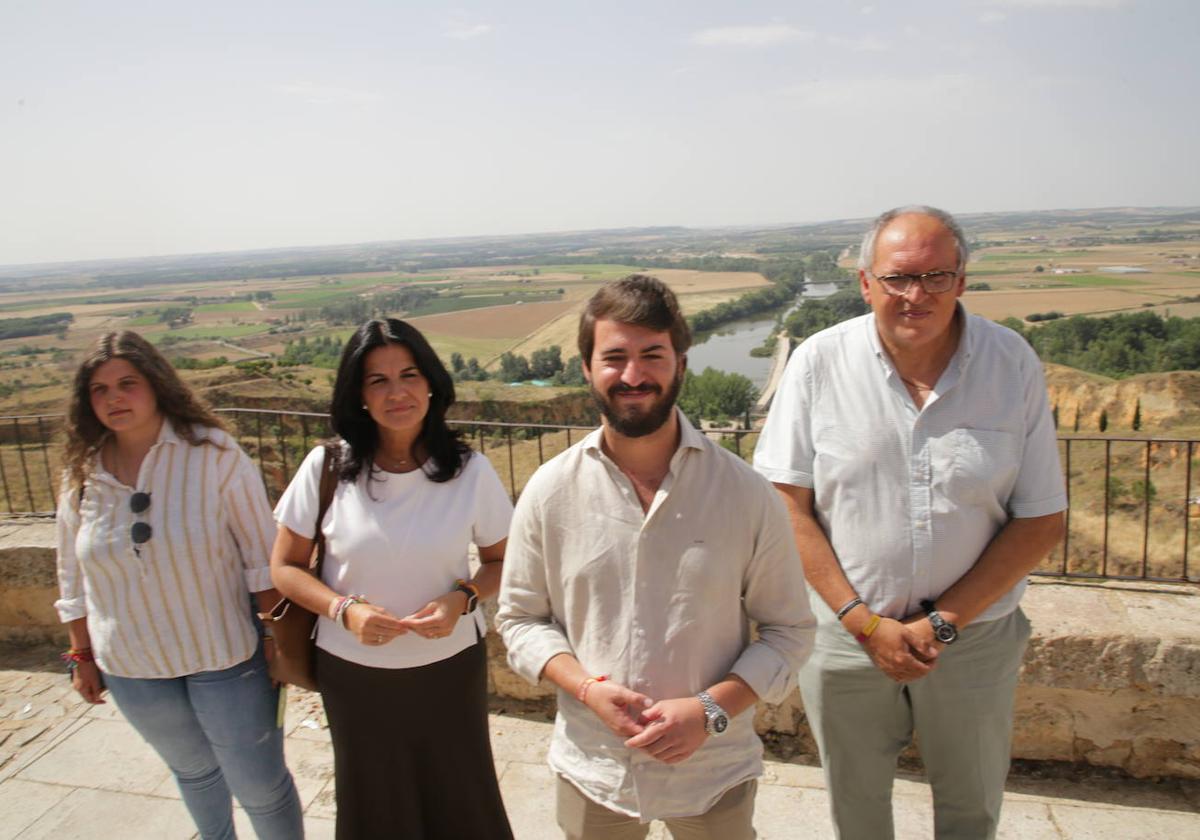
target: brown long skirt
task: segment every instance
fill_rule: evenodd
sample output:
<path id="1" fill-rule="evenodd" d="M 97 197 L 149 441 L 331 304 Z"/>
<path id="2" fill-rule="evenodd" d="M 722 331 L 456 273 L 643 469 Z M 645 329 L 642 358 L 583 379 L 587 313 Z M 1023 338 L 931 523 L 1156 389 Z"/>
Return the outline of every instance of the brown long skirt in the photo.
<path id="1" fill-rule="evenodd" d="M 337 815 L 336 840 L 440 840 L 451 838 L 511 840 L 512 834 L 501 798 L 490 745 L 486 698 L 486 649 L 482 640 L 473 646 L 445 660 L 416 668 L 382 669 L 352 663 L 317 649 L 317 677 L 330 728 L 334 752 Z"/>

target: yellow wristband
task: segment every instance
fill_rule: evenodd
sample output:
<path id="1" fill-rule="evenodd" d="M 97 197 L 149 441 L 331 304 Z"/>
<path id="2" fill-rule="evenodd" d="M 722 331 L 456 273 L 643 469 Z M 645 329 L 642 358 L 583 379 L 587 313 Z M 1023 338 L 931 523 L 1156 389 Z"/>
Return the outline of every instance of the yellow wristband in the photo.
<path id="1" fill-rule="evenodd" d="M 860 643 L 863 643 L 874 633 L 881 621 L 881 617 L 877 614 L 873 614 L 866 624 L 856 636 L 856 640 Z"/>

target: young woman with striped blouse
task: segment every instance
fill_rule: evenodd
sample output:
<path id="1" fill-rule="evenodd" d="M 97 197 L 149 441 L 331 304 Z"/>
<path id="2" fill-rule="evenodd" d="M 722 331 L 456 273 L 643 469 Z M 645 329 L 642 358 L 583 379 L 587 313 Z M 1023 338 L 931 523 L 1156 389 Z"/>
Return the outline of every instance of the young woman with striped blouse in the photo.
<path id="1" fill-rule="evenodd" d="M 260 474 L 211 410 L 184 384 L 164 357 L 140 335 L 126 331 L 102 336 L 76 371 L 66 427 L 65 478 L 58 509 L 59 616 L 68 626 L 73 685 L 88 703 L 101 703 L 106 689 L 126 718 L 165 761 L 203 838 L 234 838 L 231 795 L 237 795 L 259 838 L 292 839 L 304 836 L 299 800 L 283 756 L 283 731 L 276 724 L 277 692 L 269 681 L 263 643 L 251 619 L 250 592 L 265 610 L 275 603 L 268 562 L 275 527 Z"/>

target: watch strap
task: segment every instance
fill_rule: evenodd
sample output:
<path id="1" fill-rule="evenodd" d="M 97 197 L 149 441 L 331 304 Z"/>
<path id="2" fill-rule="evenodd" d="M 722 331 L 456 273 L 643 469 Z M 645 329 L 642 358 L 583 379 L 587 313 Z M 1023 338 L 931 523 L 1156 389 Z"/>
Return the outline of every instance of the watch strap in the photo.
<path id="1" fill-rule="evenodd" d="M 713 718 L 719 715 L 724 717 L 728 723 L 729 718 L 728 714 L 715 700 L 707 690 L 703 690 L 696 695 L 702 705 L 705 715 L 705 730 L 708 735 L 718 734 L 713 728 Z"/>
<path id="2" fill-rule="evenodd" d="M 462 614 L 465 615 L 474 612 L 478 605 L 479 595 L 478 587 L 473 583 L 459 578 L 456 582 L 456 591 L 462 591 L 467 597 L 467 603 Z"/>

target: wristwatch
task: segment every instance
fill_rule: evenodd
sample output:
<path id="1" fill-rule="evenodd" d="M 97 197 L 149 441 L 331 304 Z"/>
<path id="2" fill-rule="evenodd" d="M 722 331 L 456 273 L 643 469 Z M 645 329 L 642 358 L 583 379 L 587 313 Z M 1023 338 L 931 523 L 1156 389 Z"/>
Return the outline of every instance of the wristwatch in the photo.
<path id="1" fill-rule="evenodd" d="M 464 580 L 460 579 L 456 581 L 456 591 L 461 591 L 467 596 L 467 604 L 462 614 L 465 615 L 474 612 L 478 604 L 478 591 L 476 587 Z"/>
<path id="2" fill-rule="evenodd" d="M 727 713 L 712 697 L 708 691 L 701 691 L 696 696 L 701 701 L 705 715 L 705 730 L 708 735 L 715 737 L 722 735 L 728 729 L 729 721 Z"/>
<path id="3" fill-rule="evenodd" d="M 934 601 L 930 600 L 924 600 L 920 602 L 922 609 L 926 612 L 932 626 L 935 638 L 940 642 L 947 645 L 952 644 L 958 637 L 958 630 L 955 625 L 945 620 L 936 609 Z"/>

